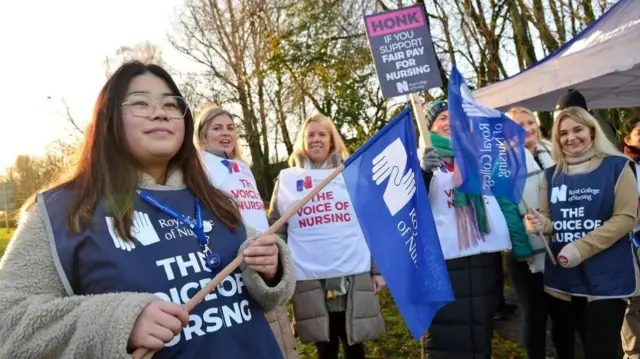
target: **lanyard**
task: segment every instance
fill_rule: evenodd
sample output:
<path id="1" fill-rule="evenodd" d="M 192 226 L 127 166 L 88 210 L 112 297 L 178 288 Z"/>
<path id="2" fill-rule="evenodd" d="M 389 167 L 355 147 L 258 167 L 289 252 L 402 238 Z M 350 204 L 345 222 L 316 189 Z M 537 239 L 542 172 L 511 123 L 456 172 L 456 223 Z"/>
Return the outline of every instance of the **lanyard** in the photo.
<path id="1" fill-rule="evenodd" d="M 144 200 L 163 212 L 186 225 L 194 231 L 196 235 L 199 244 L 205 257 L 207 267 L 212 270 L 220 265 L 220 259 L 218 255 L 212 252 L 209 246 L 209 241 L 204 231 L 200 201 L 195 197 L 195 221 L 188 218 L 182 214 L 159 202 L 149 194 L 141 190 L 136 190 L 137 194 Z"/>

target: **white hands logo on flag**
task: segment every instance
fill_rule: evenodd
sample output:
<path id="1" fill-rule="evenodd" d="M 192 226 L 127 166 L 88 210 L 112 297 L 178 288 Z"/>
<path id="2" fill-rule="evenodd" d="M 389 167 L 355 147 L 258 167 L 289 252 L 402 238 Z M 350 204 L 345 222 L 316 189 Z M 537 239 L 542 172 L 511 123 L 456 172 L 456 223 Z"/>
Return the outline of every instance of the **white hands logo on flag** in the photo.
<path id="1" fill-rule="evenodd" d="M 153 226 L 149 218 L 148 214 L 142 212 L 134 211 L 133 214 L 131 232 L 131 236 L 135 238 L 138 242 L 144 246 L 159 242 L 160 239 Z M 114 218 L 110 217 L 105 217 L 105 218 L 109 232 L 114 242 L 116 248 L 128 251 L 135 249 L 135 244 L 122 238 L 115 229 L 114 222 Z"/>
<path id="2" fill-rule="evenodd" d="M 373 159 L 372 179 L 379 185 L 389 178 L 386 188 L 383 195 L 383 198 L 392 216 L 396 214 L 406 205 L 416 192 L 416 181 L 414 172 L 411 168 L 404 175 L 407 165 L 407 153 L 402 141 L 398 138 Z"/>
<path id="3" fill-rule="evenodd" d="M 470 91 L 465 83 L 460 86 L 461 99 L 462 107 L 464 112 L 470 117 L 485 117 L 492 118 L 501 116 L 501 112 L 494 109 L 489 108 L 475 102 Z"/>

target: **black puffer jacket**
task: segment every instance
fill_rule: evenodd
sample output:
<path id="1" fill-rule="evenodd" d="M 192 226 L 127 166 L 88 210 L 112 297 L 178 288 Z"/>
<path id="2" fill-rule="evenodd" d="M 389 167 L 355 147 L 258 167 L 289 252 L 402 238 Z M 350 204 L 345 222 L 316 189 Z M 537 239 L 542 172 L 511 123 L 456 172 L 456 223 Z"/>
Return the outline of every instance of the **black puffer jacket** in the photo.
<path id="1" fill-rule="evenodd" d="M 447 260 L 447 266 L 455 297 L 455 301 L 440 309 L 436 315 L 427 334 L 423 339 L 422 359 L 491 359 L 491 343 L 494 327 L 494 317 L 502 289 L 500 279 L 502 269 L 501 262 L 501 254 L 497 252 L 477 255 Z M 428 189 L 433 174 L 422 172 Z"/>

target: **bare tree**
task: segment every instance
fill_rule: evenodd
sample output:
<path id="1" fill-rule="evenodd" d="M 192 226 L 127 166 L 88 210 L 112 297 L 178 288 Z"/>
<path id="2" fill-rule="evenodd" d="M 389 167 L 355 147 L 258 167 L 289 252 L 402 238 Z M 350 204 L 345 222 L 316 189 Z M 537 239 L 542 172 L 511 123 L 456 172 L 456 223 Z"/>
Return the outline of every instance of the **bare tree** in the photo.
<path id="1" fill-rule="evenodd" d="M 159 50 L 157 46 L 147 41 L 147 42 L 138 43 L 133 46 L 122 46 L 115 50 L 114 55 L 106 56 L 103 64 L 105 68 L 105 74 L 109 78 L 113 71 L 123 63 L 133 60 L 137 60 L 147 64 L 155 64 L 161 66 L 165 66 L 161 51 Z"/>
<path id="2" fill-rule="evenodd" d="M 270 147 L 268 128 L 269 118 L 275 115 L 267 94 L 274 92 L 275 81 L 268 71 L 267 57 L 270 49 L 270 44 L 265 32 L 266 26 L 264 19 L 273 16 L 277 16 L 278 8 L 272 5 L 273 1 L 242 0 L 238 1 L 226 0 L 222 1 L 187 0 L 183 11 L 178 20 L 178 35 L 170 38 L 173 47 L 190 58 L 202 67 L 204 80 L 210 84 L 205 90 L 208 98 L 215 99 L 218 104 L 233 103 L 238 105 L 240 112 L 242 134 L 248 145 L 256 177 L 263 195 L 270 191 L 271 184 L 266 175 L 268 171 Z"/>
<path id="3" fill-rule="evenodd" d="M 73 134 L 72 135 L 80 136 L 84 134 L 84 132 L 83 128 L 79 125 L 75 118 L 72 116 L 70 108 L 68 104 L 65 99 L 62 99 L 61 101 L 64 107 L 65 116 L 68 123 L 71 125 Z"/>

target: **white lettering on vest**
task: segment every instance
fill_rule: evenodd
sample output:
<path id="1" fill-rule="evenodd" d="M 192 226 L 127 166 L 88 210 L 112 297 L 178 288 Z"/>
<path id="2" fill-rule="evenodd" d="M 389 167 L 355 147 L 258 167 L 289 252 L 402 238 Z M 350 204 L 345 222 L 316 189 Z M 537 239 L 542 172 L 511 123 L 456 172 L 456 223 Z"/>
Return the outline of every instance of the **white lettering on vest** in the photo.
<path id="1" fill-rule="evenodd" d="M 158 222 L 161 228 L 179 228 L 182 224 L 179 220 L 175 219 L 159 219 Z"/>
<path id="2" fill-rule="evenodd" d="M 556 233 L 552 236 L 552 240 L 557 243 L 569 243 L 582 238 L 587 234 L 602 225 L 602 220 L 598 219 L 584 218 L 585 216 L 584 207 L 579 207 L 577 208 L 561 208 L 562 220 L 557 220 L 552 222 L 553 228 Z"/>
<path id="3" fill-rule="evenodd" d="M 182 256 L 176 256 L 176 261 L 180 271 L 182 277 L 186 277 L 190 273 L 186 269 L 190 267 L 193 268 L 193 273 L 200 273 L 201 269 L 198 263 L 198 259 L 194 253 L 188 253 L 189 260 L 187 261 L 183 260 Z"/>
<path id="4" fill-rule="evenodd" d="M 181 256 L 171 257 L 155 261 L 157 266 L 162 266 L 169 281 L 170 281 L 176 278 L 176 274 L 172 265 L 172 264 L 176 263 L 181 277 L 185 277 L 189 275 L 199 273 L 203 271 L 208 272 L 212 271 L 206 267 L 204 255 L 201 251 L 189 253 L 186 260 Z M 192 268 L 192 271 L 187 269 Z"/>
<path id="5" fill-rule="evenodd" d="M 196 337 L 204 336 L 207 333 L 213 333 L 225 327 L 229 327 L 242 324 L 252 319 L 252 313 L 250 309 L 248 300 L 242 298 L 242 300 L 215 306 L 214 301 L 211 307 L 205 310 L 201 316 L 197 314 L 190 314 L 189 319 L 189 325 L 183 329 L 181 334 L 176 335 L 166 346 L 169 347 L 176 345 L 181 339 L 183 334 L 186 341 L 190 340 Z M 186 283 L 179 288 L 175 287 L 168 290 L 168 293 L 158 292 L 154 294 L 162 300 L 182 305 L 186 304 L 198 291 L 206 286 L 212 280 L 209 278 L 204 278 L 197 282 L 190 282 Z M 235 273 L 224 278 L 214 291 L 205 296 L 203 303 L 209 303 L 219 298 L 232 298 L 242 294 L 244 285 L 241 273 Z M 171 260 L 176 261 L 172 256 Z"/>
<path id="6" fill-rule="evenodd" d="M 188 282 L 179 288 L 175 287 L 169 289 L 169 294 L 158 292 L 154 294 L 166 301 L 170 301 L 182 305 L 186 304 L 198 291 L 206 286 L 211 280 L 210 278 L 204 278 L 197 282 Z M 225 277 L 221 283 L 217 286 L 215 290 L 208 294 L 204 299 L 205 302 L 217 299 L 219 294 L 222 297 L 232 297 L 238 294 L 242 294 L 244 285 L 242 275 L 241 273 L 235 273 L 235 274 Z"/>
<path id="7" fill-rule="evenodd" d="M 180 237 L 193 237 L 197 238 L 196 234 L 190 228 L 184 227 L 181 227 L 177 228 L 177 233 L 178 233 Z"/>
<path id="8" fill-rule="evenodd" d="M 171 257 L 172 258 L 168 258 L 156 261 L 156 265 L 159 266 L 163 266 L 166 275 L 168 280 L 172 280 L 176 278 L 175 277 L 172 269 L 171 266 L 172 263 L 175 263 L 175 258 Z"/>
<path id="9" fill-rule="evenodd" d="M 230 327 L 234 325 L 239 325 L 251 321 L 252 315 L 248 300 L 245 299 L 239 302 L 235 302 L 230 305 L 223 305 L 219 307 L 212 307 L 204 311 L 202 316 L 195 314 L 189 314 L 189 325 L 183 329 L 181 333 L 175 336 L 165 347 L 171 347 L 179 343 L 183 336 L 186 341 L 192 340 L 195 337 L 201 337 L 207 334 L 216 332 L 224 327 Z"/>

